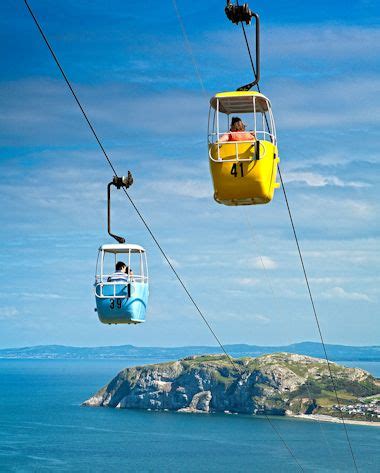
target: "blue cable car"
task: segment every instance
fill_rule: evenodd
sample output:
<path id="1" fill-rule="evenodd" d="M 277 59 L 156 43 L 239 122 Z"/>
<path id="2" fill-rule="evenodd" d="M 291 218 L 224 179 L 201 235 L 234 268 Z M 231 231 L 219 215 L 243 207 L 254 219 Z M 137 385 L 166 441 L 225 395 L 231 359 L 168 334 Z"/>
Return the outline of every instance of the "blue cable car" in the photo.
<path id="1" fill-rule="evenodd" d="M 134 181 L 129 171 L 127 177 L 114 177 L 107 187 L 108 234 L 119 243 L 115 244 L 103 244 L 99 249 L 96 267 L 95 280 L 95 289 L 96 309 L 100 322 L 107 324 L 136 324 L 144 322 L 148 303 L 149 289 L 147 257 L 144 248 L 138 245 L 126 243 L 124 238 L 111 232 L 111 185 L 118 189 L 123 188 L 127 189 Z"/>
<path id="2" fill-rule="evenodd" d="M 99 319 L 102 323 L 109 324 L 135 324 L 144 322 L 147 308 L 149 291 L 148 273 L 146 253 L 142 246 L 131 244 L 104 244 L 99 249 L 95 281 L 95 288 L 96 306 Z M 114 269 L 118 263 L 123 263 L 126 268 L 124 275 L 121 271 L 115 271 Z"/>

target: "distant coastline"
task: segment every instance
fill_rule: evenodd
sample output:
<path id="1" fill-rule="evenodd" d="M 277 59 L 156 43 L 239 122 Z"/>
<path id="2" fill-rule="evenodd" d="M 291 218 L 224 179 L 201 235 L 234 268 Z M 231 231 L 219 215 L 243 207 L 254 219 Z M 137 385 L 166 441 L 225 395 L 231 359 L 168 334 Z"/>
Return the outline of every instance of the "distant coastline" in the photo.
<path id="1" fill-rule="evenodd" d="M 288 415 L 288 417 L 321 422 L 326 422 L 337 423 L 342 424 L 343 423 L 341 419 L 336 417 L 320 414 L 299 414 L 297 415 Z M 362 425 L 376 427 L 380 427 L 380 422 L 372 421 L 365 421 L 349 419 L 348 420 L 345 416 L 344 421 L 345 424 Z"/>
<path id="2" fill-rule="evenodd" d="M 222 353 L 220 349 L 214 346 L 157 347 L 139 347 L 131 345 L 91 347 L 77 347 L 58 345 L 43 345 L 37 346 L 14 348 L 6 348 L 0 349 L 0 359 L 47 359 L 112 360 L 150 359 L 155 360 L 159 359 L 172 360 L 183 358 L 187 356 L 200 355 L 205 353 L 216 354 Z M 232 344 L 224 346 L 228 353 L 234 357 L 250 356 L 254 357 L 277 352 L 285 352 L 321 358 L 325 357 L 320 343 L 312 342 L 302 342 L 283 346 L 261 346 L 242 344 Z M 380 346 L 350 346 L 330 344 L 326 346 L 329 359 L 333 361 L 357 361 L 380 362 Z"/>

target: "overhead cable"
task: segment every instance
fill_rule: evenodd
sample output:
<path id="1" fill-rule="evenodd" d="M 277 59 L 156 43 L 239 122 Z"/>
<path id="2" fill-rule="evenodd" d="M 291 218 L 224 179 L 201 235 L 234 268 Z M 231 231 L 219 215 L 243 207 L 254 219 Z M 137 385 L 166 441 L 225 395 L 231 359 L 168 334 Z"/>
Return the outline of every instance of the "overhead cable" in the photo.
<path id="1" fill-rule="evenodd" d="M 193 66 L 201 88 L 204 94 L 206 92 L 205 88 L 204 83 L 200 74 L 198 65 L 193 52 L 190 41 L 189 41 L 185 26 L 180 13 L 176 0 L 172 0 L 178 21 L 180 24 L 185 43 L 192 60 Z M 285 440 L 281 434 L 265 412 L 263 414 L 266 419 L 269 423 L 271 427 L 293 459 L 301 471 L 305 471 L 301 465 L 293 452 L 287 444 Z M 231 357 L 227 355 L 229 359 L 232 363 L 235 368 L 241 373 L 240 367 L 238 367 Z M 252 66 L 254 66 L 252 60 Z"/>
<path id="2" fill-rule="evenodd" d="M 152 231 L 150 227 L 131 197 L 125 188 L 123 188 L 125 194 L 148 231 L 159 250 L 171 269 L 204 322 L 225 355 L 241 376 L 243 373 L 240 368 L 228 353 L 203 313 L 189 291 L 160 244 Z M 40 25 L 27 0 L 23 0 L 52 56 L 72 94 L 86 121 L 99 146 L 109 165 L 114 173 L 115 177 L 118 177 L 116 170 L 103 145 L 87 115 L 81 103 L 56 55 Z M 283 439 L 281 435 L 266 414 L 265 415 L 271 426 L 294 459 L 301 470 L 304 471 L 292 452 Z M 201 77 L 198 72 L 198 77 L 202 85 L 202 89 L 205 91 Z M 184 27 L 182 22 L 182 31 L 188 41 Z M 180 19 L 178 8 L 176 8 L 179 21 Z M 176 7 L 175 0 L 174 0 L 174 6 Z"/>
<path id="3" fill-rule="evenodd" d="M 186 293 L 191 302 L 194 306 L 223 352 L 236 367 L 236 364 L 230 355 L 229 355 L 221 341 L 203 313 L 180 276 L 174 267 L 170 259 L 164 250 L 145 219 L 126 189 L 122 187 L 128 199 L 161 253 L 176 277 L 178 281 Z M 118 177 L 116 170 L 101 141 L 97 134 L 84 109 L 80 102 L 78 97 L 61 65 L 48 40 L 42 29 L 27 0 L 23 0 L 28 9 L 52 56 L 72 94 L 84 117 L 100 148 L 115 176 Z"/>
<path id="4" fill-rule="evenodd" d="M 332 373 L 330 360 L 329 361 L 322 331 L 308 278 L 302 254 L 297 235 L 290 207 L 288 200 L 284 183 L 279 164 L 277 166 L 288 213 L 291 225 L 297 248 L 298 253 L 302 268 L 313 312 L 319 336 L 323 349 L 324 357 L 326 361 L 330 378 L 332 383 L 335 396 L 339 409 L 341 419 L 345 434 L 349 447 L 354 466 L 356 472 L 358 472 L 357 464 L 350 438 L 348 432 L 343 413 L 341 409 L 341 403 L 337 391 L 336 383 Z M 253 59 L 244 24 L 241 23 L 243 33 L 253 73 L 256 75 Z M 261 92 L 259 84 L 257 84 L 257 89 L 260 94 Z M 265 118 L 268 128 L 269 128 L 267 116 L 265 114 Z M 239 4 L 238 0 L 237 0 L 237 4 Z"/>
<path id="5" fill-rule="evenodd" d="M 279 175 L 288 212 L 295 241 L 305 280 L 310 301 L 316 324 L 324 355 L 328 369 L 330 379 L 332 383 L 335 397 L 339 408 L 339 413 L 346 437 L 356 473 L 358 471 L 357 464 L 353 449 L 341 407 L 341 402 L 338 396 L 335 379 L 332 373 L 331 364 L 328 357 L 319 319 L 310 286 L 304 262 L 295 227 L 284 184 L 280 168 L 278 165 Z"/>

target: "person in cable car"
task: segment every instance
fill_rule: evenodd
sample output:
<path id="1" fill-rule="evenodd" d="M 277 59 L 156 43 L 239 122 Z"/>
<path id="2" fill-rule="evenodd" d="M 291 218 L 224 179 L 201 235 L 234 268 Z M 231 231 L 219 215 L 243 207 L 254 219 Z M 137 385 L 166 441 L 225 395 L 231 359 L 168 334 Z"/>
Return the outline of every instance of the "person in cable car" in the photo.
<path id="1" fill-rule="evenodd" d="M 246 126 L 242 120 L 238 117 L 232 117 L 231 121 L 230 132 L 223 135 L 219 138 L 219 142 L 240 141 L 255 141 L 256 139 L 254 133 L 246 132 Z"/>
<path id="2" fill-rule="evenodd" d="M 107 281 L 110 282 L 126 281 L 127 283 L 129 280 L 129 273 L 128 268 L 124 262 L 120 261 L 116 263 L 116 264 L 114 273 L 108 277 Z"/>

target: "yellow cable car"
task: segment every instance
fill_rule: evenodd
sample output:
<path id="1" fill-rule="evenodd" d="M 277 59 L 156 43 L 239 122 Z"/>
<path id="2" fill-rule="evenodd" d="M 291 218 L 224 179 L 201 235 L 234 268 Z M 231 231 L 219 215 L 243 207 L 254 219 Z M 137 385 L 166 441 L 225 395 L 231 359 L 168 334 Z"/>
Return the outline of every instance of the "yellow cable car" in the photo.
<path id="1" fill-rule="evenodd" d="M 255 91 L 237 91 L 217 93 L 210 101 L 210 108 L 208 124 L 208 136 L 209 162 L 214 188 L 214 197 L 217 202 L 227 205 L 241 205 L 264 204 L 271 201 L 275 190 L 280 184 L 276 182 L 277 166 L 279 162 L 275 125 L 270 102 L 263 94 Z"/>

